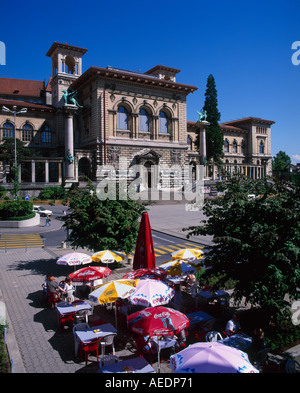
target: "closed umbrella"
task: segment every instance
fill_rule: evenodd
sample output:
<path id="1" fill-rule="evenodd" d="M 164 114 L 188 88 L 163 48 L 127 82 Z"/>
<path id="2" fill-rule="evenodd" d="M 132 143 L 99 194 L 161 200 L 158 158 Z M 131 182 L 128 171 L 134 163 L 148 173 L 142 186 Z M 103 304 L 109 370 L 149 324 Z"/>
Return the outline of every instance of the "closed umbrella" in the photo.
<path id="1" fill-rule="evenodd" d="M 259 372 L 250 362 L 247 354 L 244 352 L 232 347 L 225 345 L 220 342 L 199 342 L 189 346 L 176 354 L 170 357 L 170 363 L 173 373 L 257 373 Z"/>
<path id="2" fill-rule="evenodd" d="M 141 305 L 146 307 L 163 305 L 169 303 L 175 293 L 173 289 L 163 282 L 158 280 L 148 279 L 139 280 L 133 293 L 130 295 L 129 300 L 132 304 L 137 305 Z"/>
<path id="3" fill-rule="evenodd" d="M 202 251 L 198 249 L 187 248 L 185 249 L 181 249 L 171 253 L 172 259 L 176 259 L 193 260 L 199 259 L 203 257 L 203 253 Z"/>
<path id="4" fill-rule="evenodd" d="M 141 221 L 138 234 L 135 251 L 133 265 L 134 270 L 142 268 L 155 268 L 155 256 L 154 247 L 151 228 L 148 213 L 144 212 L 142 215 Z"/>
<path id="5" fill-rule="evenodd" d="M 69 253 L 57 259 L 56 264 L 61 265 L 65 265 L 74 266 L 87 264 L 92 262 L 92 260 L 90 256 L 86 254 L 82 253 L 72 252 L 73 253 Z"/>

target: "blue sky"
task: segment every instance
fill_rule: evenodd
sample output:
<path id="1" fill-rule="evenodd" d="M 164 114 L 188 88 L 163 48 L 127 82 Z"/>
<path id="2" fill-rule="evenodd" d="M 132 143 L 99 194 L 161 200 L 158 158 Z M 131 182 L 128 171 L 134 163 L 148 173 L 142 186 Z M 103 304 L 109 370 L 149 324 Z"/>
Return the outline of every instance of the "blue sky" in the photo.
<path id="1" fill-rule="evenodd" d="M 210 73 L 215 77 L 222 122 L 250 116 L 263 118 L 277 122 L 272 127 L 272 155 L 283 149 L 296 162 L 300 162 L 300 66 L 293 65 L 291 59 L 294 52 L 291 47 L 294 41 L 300 41 L 300 2 L 296 0 L 275 1 L 263 0 L 241 1 L 233 0 L 187 1 L 172 0 L 158 1 L 116 0 L 80 1 L 76 0 L 65 2 L 54 0 L 48 2 L 30 1 L 2 2 L 0 40 L 6 45 L 6 65 L 0 65 L 0 76 L 25 79 L 48 80 L 51 75 L 51 60 L 45 55 L 54 41 L 64 42 L 89 49 L 83 59 L 84 71 L 91 66 L 105 67 L 109 65 L 130 70 L 144 72 L 158 64 L 178 68 L 182 71 L 177 75 L 177 82 L 198 86 L 198 91 L 188 96 L 187 119 L 193 121 L 197 120 L 197 110 L 203 108 L 207 77 Z"/>

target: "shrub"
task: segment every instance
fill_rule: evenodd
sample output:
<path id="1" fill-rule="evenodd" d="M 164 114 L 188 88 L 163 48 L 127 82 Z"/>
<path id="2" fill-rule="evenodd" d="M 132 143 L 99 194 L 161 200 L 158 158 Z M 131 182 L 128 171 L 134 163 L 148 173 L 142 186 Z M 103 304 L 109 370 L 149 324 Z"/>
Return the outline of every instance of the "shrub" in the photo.
<path id="1" fill-rule="evenodd" d="M 66 193 L 65 189 L 63 187 L 59 186 L 50 186 L 52 187 L 47 187 L 40 192 L 39 197 L 41 200 L 54 199 L 62 199 L 65 197 Z"/>
<path id="2" fill-rule="evenodd" d="M 0 219 L 3 220 L 7 220 L 13 217 L 18 217 L 27 216 L 31 214 L 32 213 L 33 205 L 31 202 L 27 201 L 21 201 L 17 200 L 19 201 L 6 201 L 0 205 Z"/>

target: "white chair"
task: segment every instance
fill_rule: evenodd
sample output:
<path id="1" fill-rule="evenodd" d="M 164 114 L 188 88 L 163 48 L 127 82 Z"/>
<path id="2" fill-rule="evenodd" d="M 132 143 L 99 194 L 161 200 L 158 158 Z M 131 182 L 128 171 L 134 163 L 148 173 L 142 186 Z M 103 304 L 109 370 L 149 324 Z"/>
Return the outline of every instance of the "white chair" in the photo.
<path id="1" fill-rule="evenodd" d="M 83 322 L 83 323 L 86 322 L 87 324 L 88 320 L 88 315 L 89 311 L 87 310 L 80 310 L 76 312 L 75 316 L 76 322 L 77 324 Z"/>
<path id="2" fill-rule="evenodd" d="M 100 344 L 101 346 L 101 356 L 104 357 L 105 355 L 105 347 L 108 346 L 112 346 L 113 354 L 114 355 L 115 355 L 115 351 L 114 342 L 115 334 L 110 334 L 101 338 Z"/>
<path id="3" fill-rule="evenodd" d="M 211 331 L 206 334 L 205 339 L 208 342 L 216 342 L 224 338 L 222 336 L 219 332 L 215 331 Z"/>
<path id="4" fill-rule="evenodd" d="M 78 351 L 81 343 L 75 332 L 79 330 L 83 330 L 89 328 L 89 324 L 84 322 L 85 323 L 79 323 L 75 325 L 74 324 L 73 330 L 74 342 L 74 346 L 75 356 L 79 355 L 78 354 Z"/>

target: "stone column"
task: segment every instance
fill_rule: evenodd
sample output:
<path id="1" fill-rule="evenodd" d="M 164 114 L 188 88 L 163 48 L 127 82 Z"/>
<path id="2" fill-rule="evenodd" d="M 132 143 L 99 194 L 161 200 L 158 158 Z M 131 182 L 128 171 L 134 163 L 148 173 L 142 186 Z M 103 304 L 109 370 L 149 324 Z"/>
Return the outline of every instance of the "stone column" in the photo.
<path id="1" fill-rule="evenodd" d="M 31 162 L 31 182 L 34 183 L 35 183 L 35 162 L 33 159 Z"/>
<path id="2" fill-rule="evenodd" d="M 45 162 L 45 183 L 49 183 L 49 162 L 47 159 Z"/>
<path id="3" fill-rule="evenodd" d="M 200 159 L 200 163 L 201 165 L 205 165 L 206 163 L 206 126 L 209 126 L 210 124 L 209 122 L 205 121 L 198 121 L 197 124 L 197 126 L 199 134 L 199 147 Z"/>
<path id="4" fill-rule="evenodd" d="M 74 175 L 75 171 L 74 170 L 75 161 L 74 156 L 74 146 L 73 123 L 73 117 L 76 112 L 78 108 L 74 105 L 64 105 L 63 109 L 66 115 L 65 124 L 65 182 L 71 182 L 75 180 Z"/>

